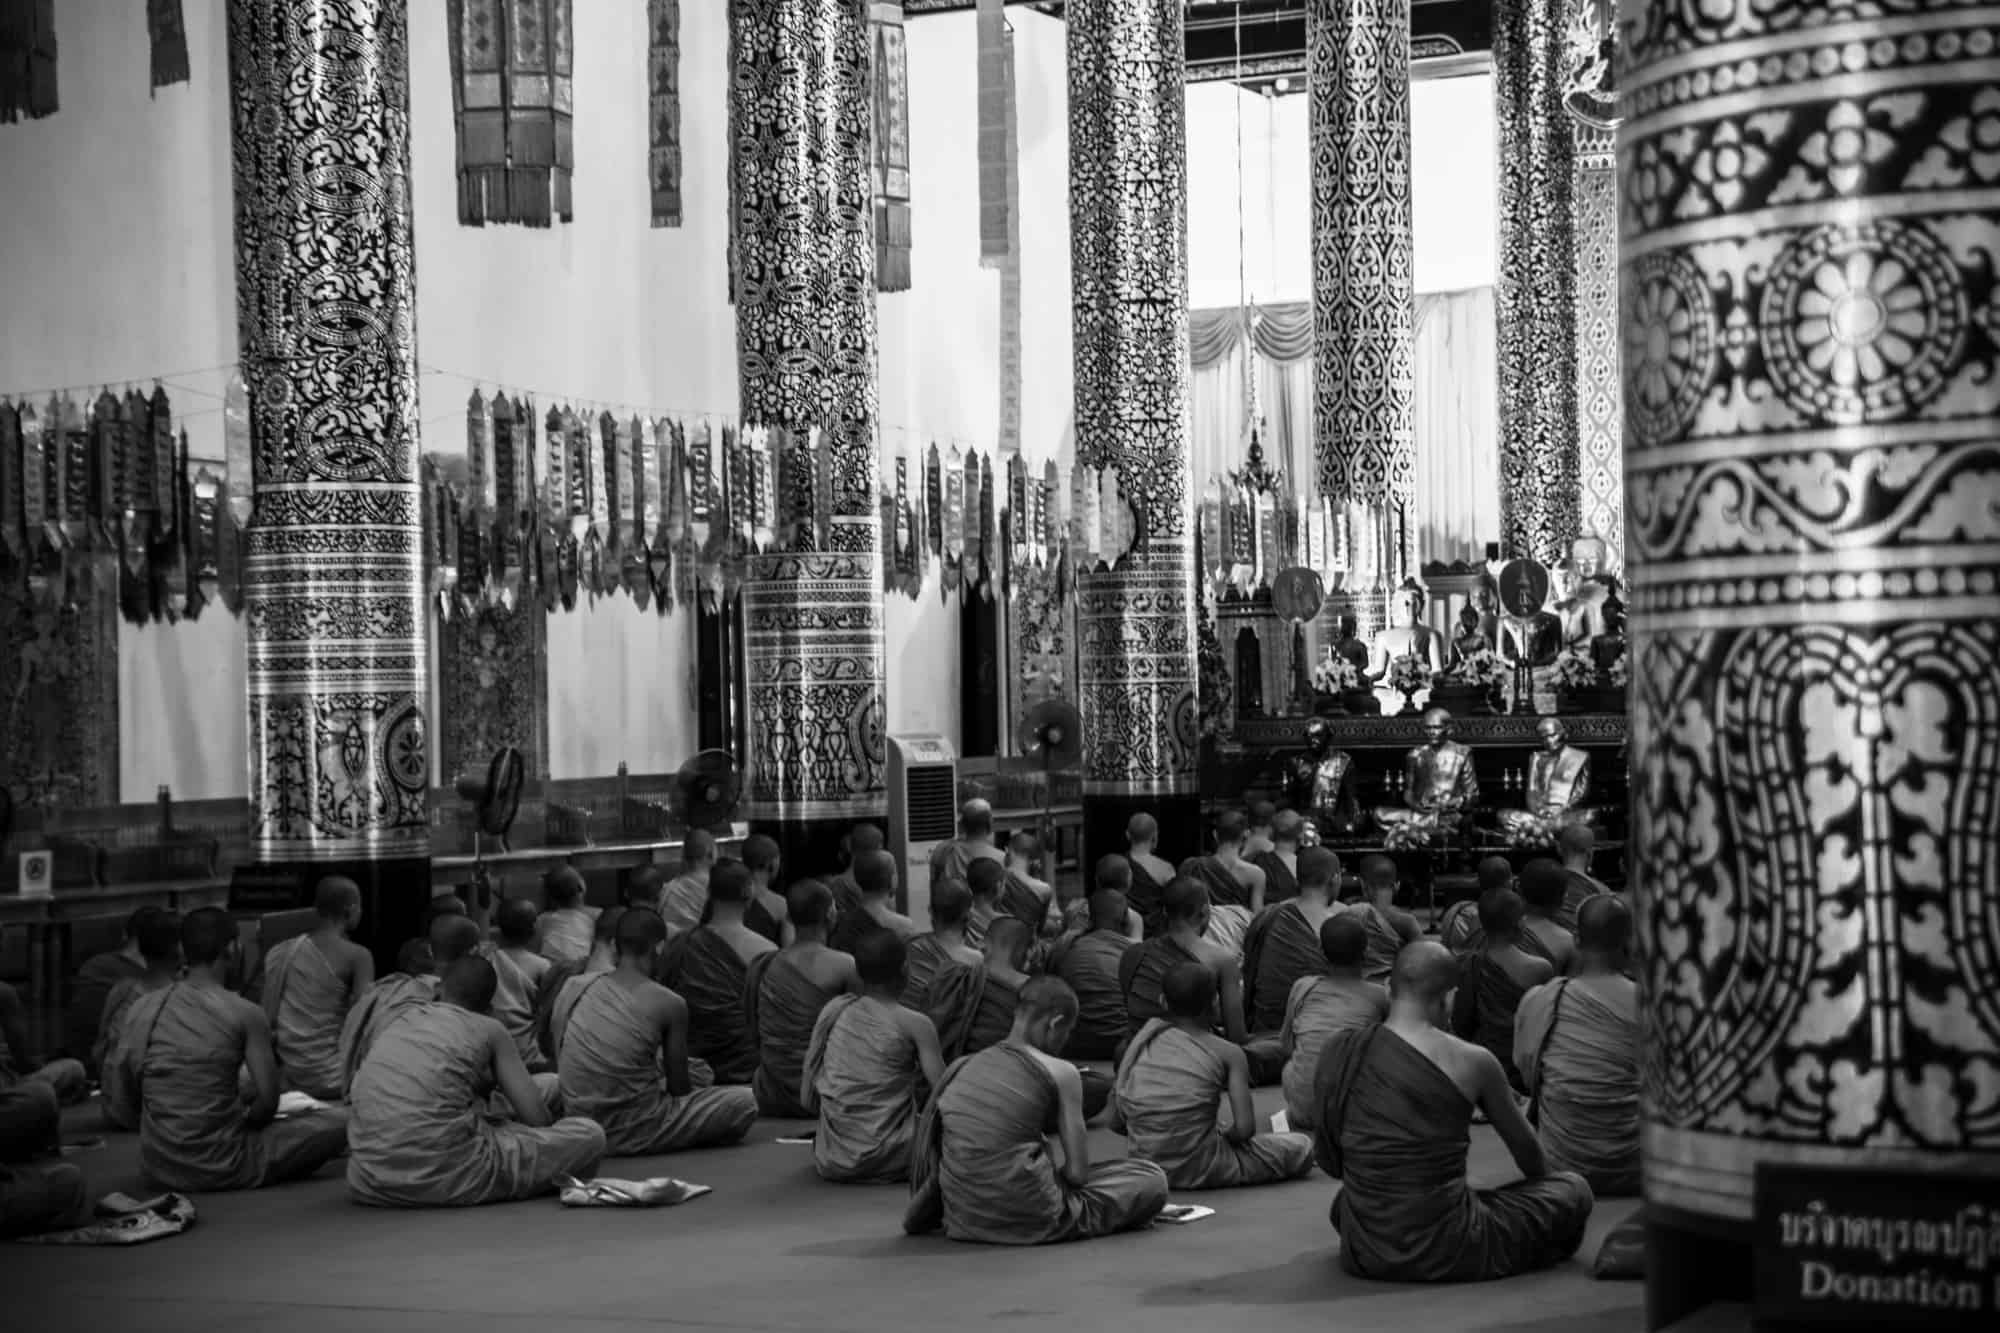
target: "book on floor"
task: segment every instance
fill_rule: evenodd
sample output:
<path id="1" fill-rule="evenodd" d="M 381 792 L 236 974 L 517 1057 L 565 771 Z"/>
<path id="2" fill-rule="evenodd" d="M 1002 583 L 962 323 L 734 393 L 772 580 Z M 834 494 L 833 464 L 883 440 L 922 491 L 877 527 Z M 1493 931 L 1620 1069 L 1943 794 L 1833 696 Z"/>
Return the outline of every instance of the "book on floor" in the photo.
<path id="1" fill-rule="evenodd" d="M 1159 1222 L 1177 1225 L 1185 1224 L 1201 1220 L 1215 1215 L 1216 1210 L 1211 1207 L 1196 1205 L 1174 1205 L 1170 1204 L 1162 1210 L 1155 1220 Z"/>

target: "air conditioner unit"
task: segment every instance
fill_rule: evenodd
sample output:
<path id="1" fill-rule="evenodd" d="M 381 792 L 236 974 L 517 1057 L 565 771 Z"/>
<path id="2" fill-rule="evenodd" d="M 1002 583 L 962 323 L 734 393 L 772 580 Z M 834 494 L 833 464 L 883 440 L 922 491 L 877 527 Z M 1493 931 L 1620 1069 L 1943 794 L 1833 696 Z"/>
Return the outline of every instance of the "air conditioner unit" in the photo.
<path id="1" fill-rule="evenodd" d="M 888 756 L 889 814 L 887 848 L 899 865 L 898 910 L 914 917 L 920 925 L 927 920 L 930 894 L 929 859 L 934 847 L 957 836 L 957 771 L 955 750 L 946 738 L 931 733 L 889 737 Z"/>

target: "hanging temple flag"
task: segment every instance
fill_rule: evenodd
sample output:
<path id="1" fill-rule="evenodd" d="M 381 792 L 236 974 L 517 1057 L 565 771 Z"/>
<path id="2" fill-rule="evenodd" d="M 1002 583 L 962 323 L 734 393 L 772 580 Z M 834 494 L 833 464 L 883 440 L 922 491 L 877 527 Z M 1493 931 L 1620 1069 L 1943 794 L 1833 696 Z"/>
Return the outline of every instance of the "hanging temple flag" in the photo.
<path id="1" fill-rule="evenodd" d="M 872 95 L 874 121 L 871 151 L 877 260 L 877 289 L 885 293 L 910 290 L 912 241 L 911 210 L 910 121 L 904 8 L 900 0 L 875 0 L 870 7 Z"/>
<path id="2" fill-rule="evenodd" d="M 680 227 L 682 223 L 681 171 L 682 167 L 679 84 L 680 46 L 680 0 L 649 0 L 649 166 L 652 227 Z"/>
<path id="3" fill-rule="evenodd" d="M 57 46 L 53 0 L 0 0 L 0 124 L 49 116 L 58 111 Z"/>
<path id="4" fill-rule="evenodd" d="M 448 17 L 457 148 L 460 222 L 470 226 L 511 223 L 537 227 L 550 227 L 553 218 L 571 221 L 573 28 L 571 0 L 449 0 Z"/>
<path id="5" fill-rule="evenodd" d="M 173 84 L 190 82 L 190 67 L 182 0 L 147 0 L 146 7 L 151 56 L 151 88 L 156 90 Z"/>

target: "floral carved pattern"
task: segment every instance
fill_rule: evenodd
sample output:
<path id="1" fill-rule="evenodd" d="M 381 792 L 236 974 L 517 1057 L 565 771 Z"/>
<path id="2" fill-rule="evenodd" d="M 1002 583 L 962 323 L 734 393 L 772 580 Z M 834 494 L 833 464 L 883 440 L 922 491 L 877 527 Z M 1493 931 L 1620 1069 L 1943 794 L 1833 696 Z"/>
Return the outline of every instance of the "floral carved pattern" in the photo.
<path id="1" fill-rule="evenodd" d="M 483 774 L 495 753 L 510 746 L 520 751 L 529 779 L 548 777 L 547 617 L 538 602 L 524 602 L 512 610 L 498 604 L 445 622 L 440 631 L 440 709 L 444 727 L 440 739 L 440 774 L 446 782 L 460 774 Z"/>

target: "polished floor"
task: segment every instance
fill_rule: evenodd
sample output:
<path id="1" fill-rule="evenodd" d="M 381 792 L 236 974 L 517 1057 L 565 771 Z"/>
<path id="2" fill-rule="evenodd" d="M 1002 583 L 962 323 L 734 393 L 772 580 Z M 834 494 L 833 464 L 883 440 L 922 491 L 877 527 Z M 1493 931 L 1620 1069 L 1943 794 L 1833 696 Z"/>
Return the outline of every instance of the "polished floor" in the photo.
<path id="1" fill-rule="evenodd" d="M 812 1172 L 809 1148 L 775 1143 L 796 1123 L 763 1121 L 740 1148 L 607 1163 L 606 1175 L 671 1174 L 712 1186 L 716 1192 L 680 1208 L 643 1211 L 564 1209 L 552 1199 L 455 1212 L 386 1213 L 350 1205 L 336 1170 L 308 1183 L 257 1193 L 199 1198 L 199 1221 L 187 1234 L 124 1250 L 0 1245 L 1 1323 L 12 1333 L 97 1333 L 102 1330 L 459 1333 L 621 1332 L 643 1328 L 893 1333 L 969 1328 L 1166 1332 L 1239 1328 L 1349 1333 L 1560 1330 L 1569 1333 L 1631 1333 L 1641 1327 L 1641 1284 L 1592 1281 L 1587 1265 L 1606 1231 L 1635 1208 L 1633 1200 L 1600 1204 L 1578 1259 L 1550 1273 L 1503 1283 L 1443 1288 L 1400 1287 L 1357 1280 L 1338 1270 L 1327 1212 L 1334 1185 L 1319 1174 L 1286 1186 L 1192 1196 L 1219 1209 L 1215 1218 L 1086 1244 L 1006 1251 L 901 1235 L 904 1189 L 824 1185 Z M 112 1135 L 103 1147 L 74 1156 L 98 1191 L 138 1190 L 135 1138 Z M 1491 1130 L 1475 1129 L 1474 1181 L 1504 1181 L 1510 1170 Z M 92 1107 L 70 1113 L 71 1137 L 94 1133 Z M 1092 1147 L 1108 1156 L 1123 1151 L 1122 1138 L 1097 1131 Z M 1276 1089 L 1258 1093 L 1260 1111 L 1276 1110 Z"/>

